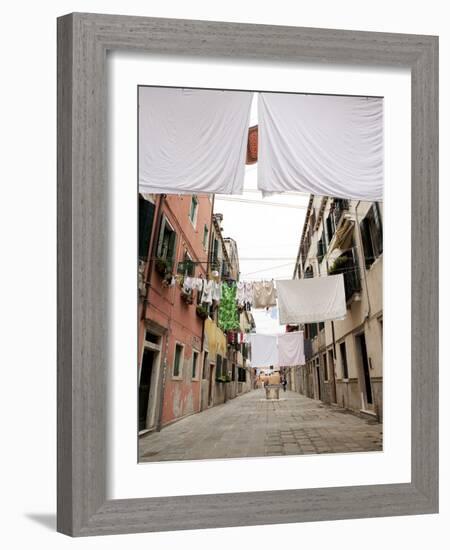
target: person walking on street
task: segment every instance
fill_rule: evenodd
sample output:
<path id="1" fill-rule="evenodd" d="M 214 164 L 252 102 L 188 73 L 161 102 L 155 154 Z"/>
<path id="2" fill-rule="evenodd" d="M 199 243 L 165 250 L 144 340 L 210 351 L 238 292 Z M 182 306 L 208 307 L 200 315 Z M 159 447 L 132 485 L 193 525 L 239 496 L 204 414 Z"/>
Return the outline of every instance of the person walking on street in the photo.
<path id="1" fill-rule="evenodd" d="M 283 391 L 286 392 L 287 382 L 286 376 L 285 378 L 284 376 L 282 383 L 283 387 Z"/>

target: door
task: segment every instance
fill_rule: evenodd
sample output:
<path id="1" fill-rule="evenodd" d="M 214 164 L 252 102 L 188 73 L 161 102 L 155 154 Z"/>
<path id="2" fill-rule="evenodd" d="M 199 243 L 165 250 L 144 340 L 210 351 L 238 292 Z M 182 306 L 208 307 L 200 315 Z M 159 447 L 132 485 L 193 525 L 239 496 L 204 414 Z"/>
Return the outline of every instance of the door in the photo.
<path id="1" fill-rule="evenodd" d="M 372 392 L 368 358 L 367 351 L 366 342 L 364 332 L 356 337 L 357 339 L 360 354 L 362 371 L 362 375 L 363 382 L 362 386 L 365 403 L 368 409 L 373 409 L 373 396 Z"/>
<path id="2" fill-rule="evenodd" d="M 335 362 L 333 350 L 328 350 L 328 375 L 331 385 L 331 403 L 337 403 L 336 387 L 335 368 Z"/>
<path id="3" fill-rule="evenodd" d="M 320 369 L 319 365 L 316 365 L 315 369 L 316 371 L 317 382 L 318 398 L 320 400 L 322 400 L 322 393 L 320 377 Z"/>
<path id="4" fill-rule="evenodd" d="M 213 386 L 215 378 L 215 368 L 214 364 L 210 363 L 209 375 L 208 396 L 208 406 L 212 406 L 213 404 Z"/>
<path id="5" fill-rule="evenodd" d="M 147 420 L 151 387 L 153 367 L 155 358 L 155 351 L 144 347 L 139 385 L 139 431 L 144 430 L 147 426 Z"/>

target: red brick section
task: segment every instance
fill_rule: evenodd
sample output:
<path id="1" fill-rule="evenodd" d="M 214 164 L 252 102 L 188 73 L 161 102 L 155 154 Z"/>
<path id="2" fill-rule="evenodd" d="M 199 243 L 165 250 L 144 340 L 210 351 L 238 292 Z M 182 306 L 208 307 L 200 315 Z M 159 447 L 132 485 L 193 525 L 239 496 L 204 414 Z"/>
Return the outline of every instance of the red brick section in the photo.
<path id="1" fill-rule="evenodd" d="M 247 151 L 246 164 L 248 165 L 255 164 L 258 159 L 258 125 L 249 128 L 248 136 Z"/>

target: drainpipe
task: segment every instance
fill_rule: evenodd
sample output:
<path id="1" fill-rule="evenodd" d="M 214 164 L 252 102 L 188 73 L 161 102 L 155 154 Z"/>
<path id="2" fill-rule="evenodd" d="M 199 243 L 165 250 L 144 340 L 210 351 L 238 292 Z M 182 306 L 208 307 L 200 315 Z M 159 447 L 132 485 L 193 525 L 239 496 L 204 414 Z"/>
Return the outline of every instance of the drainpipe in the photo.
<path id="1" fill-rule="evenodd" d="M 210 256 L 211 252 L 212 234 L 213 218 L 215 198 L 215 194 L 213 194 L 212 198 L 211 211 L 210 220 L 209 235 L 207 251 L 207 260 L 206 267 L 207 277 L 209 272 L 210 266 Z M 206 319 L 203 319 L 202 331 L 201 346 L 201 351 L 204 352 L 204 339 L 205 327 Z"/>
<path id="2" fill-rule="evenodd" d="M 363 267 L 362 271 L 363 271 L 364 284 L 366 293 L 368 308 L 364 318 L 370 318 L 371 312 L 371 307 L 366 275 L 365 263 L 363 260 Z M 358 207 L 361 201 L 359 200 L 355 208 L 355 221 L 358 228 L 359 248 L 363 255 L 362 258 L 364 261 L 364 253 L 361 230 L 358 219 Z"/>
<path id="3" fill-rule="evenodd" d="M 331 322 L 332 335 L 333 357 L 332 373 L 333 381 L 334 397 L 334 401 L 337 405 L 337 398 L 336 375 L 335 370 L 336 356 L 336 352 L 335 329 L 334 322 L 332 319 Z M 328 250 L 325 260 L 326 260 L 327 276 L 328 274 L 329 265 L 328 261 Z M 323 234 L 325 234 L 324 213 L 322 216 L 322 222 Z M 326 353 L 327 355 L 327 350 Z"/>

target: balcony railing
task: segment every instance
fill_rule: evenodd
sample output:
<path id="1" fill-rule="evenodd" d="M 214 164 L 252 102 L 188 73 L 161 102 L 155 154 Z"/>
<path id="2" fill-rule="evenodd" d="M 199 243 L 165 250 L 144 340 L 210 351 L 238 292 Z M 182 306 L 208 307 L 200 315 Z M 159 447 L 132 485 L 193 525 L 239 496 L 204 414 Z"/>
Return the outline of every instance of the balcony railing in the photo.
<path id="1" fill-rule="evenodd" d="M 344 278 L 344 285 L 347 304 L 355 294 L 361 291 L 361 277 L 355 250 L 352 249 L 336 259 L 333 265 L 328 269 L 328 274 L 333 275 L 342 273 Z"/>

